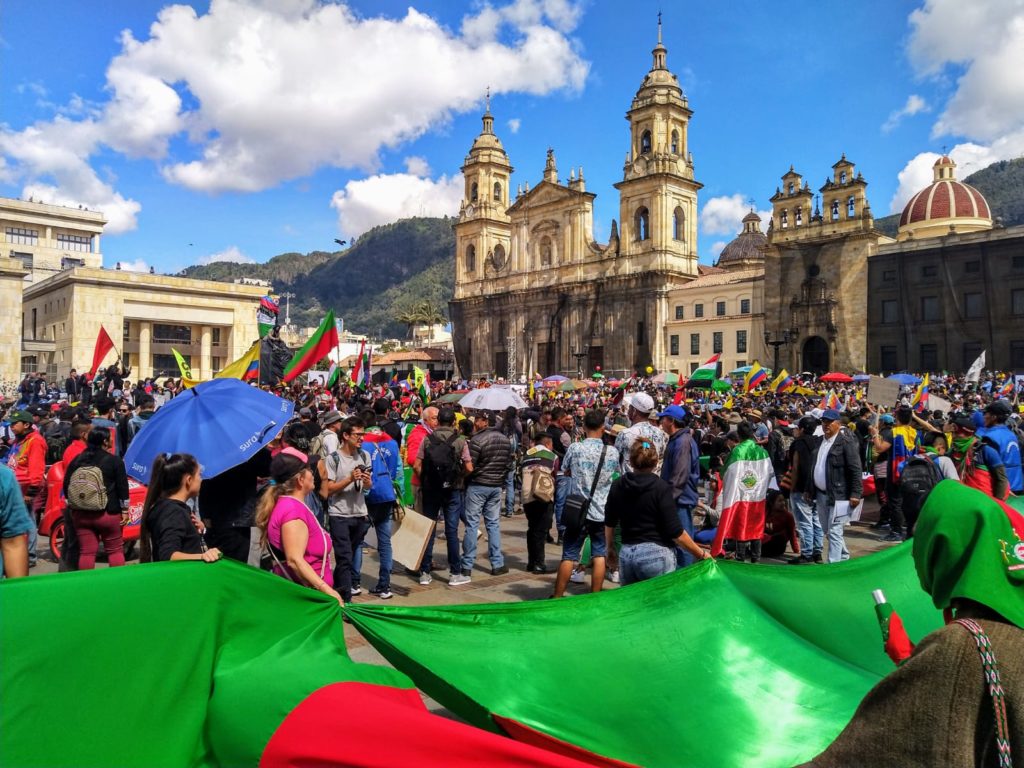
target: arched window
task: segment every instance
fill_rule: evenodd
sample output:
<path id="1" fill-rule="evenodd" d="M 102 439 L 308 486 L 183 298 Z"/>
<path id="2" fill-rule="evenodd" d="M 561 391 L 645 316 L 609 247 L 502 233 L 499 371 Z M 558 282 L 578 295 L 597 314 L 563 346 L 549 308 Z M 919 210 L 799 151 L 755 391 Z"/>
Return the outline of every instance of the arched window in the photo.
<path id="1" fill-rule="evenodd" d="M 466 250 L 465 263 L 465 268 L 467 273 L 475 273 L 476 250 L 474 245 L 469 245 Z"/>
<path id="2" fill-rule="evenodd" d="M 795 183 L 791 182 L 788 185 L 788 194 L 793 196 L 794 192 L 794 184 Z"/>
<path id="3" fill-rule="evenodd" d="M 651 153 L 652 144 L 652 138 L 650 130 L 646 130 L 642 133 L 641 140 L 641 145 L 640 150 L 641 154 Z"/>
<path id="4" fill-rule="evenodd" d="M 478 185 L 475 181 L 471 184 L 470 195 L 470 200 L 475 202 L 478 198 Z"/>
<path id="5" fill-rule="evenodd" d="M 833 221 L 837 221 L 840 217 L 839 206 L 839 200 L 833 200 L 831 204 L 831 216 Z"/>
<path id="6" fill-rule="evenodd" d="M 671 143 L 670 145 L 672 154 L 679 154 L 679 134 L 677 130 L 673 130 L 671 134 Z"/>
<path id="7" fill-rule="evenodd" d="M 848 200 L 847 205 L 847 212 L 848 218 L 854 218 L 856 211 L 855 202 L 855 198 L 851 196 Z"/>
<path id="8" fill-rule="evenodd" d="M 636 212 L 634 219 L 635 238 L 639 241 L 644 241 L 650 239 L 649 222 L 649 210 L 645 207 L 641 207 Z"/>
<path id="9" fill-rule="evenodd" d="M 845 184 L 847 180 L 847 175 L 845 171 L 840 172 L 840 184 Z"/>
<path id="10" fill-rule="evenodd" d="M 542 267 L 547 266 L 551 266 L 553 261 L 552 244 L 551 238 L 548 236 L 544 236 L 540 244 L 540 262 Z"/>
<path id="11" fill-rule="evenodd" d="M 800 227 L 802 224 L 802 210 L 800 206 L 795 209 L 795 226 Z"/>
<path id="12" fill-rule="evenodd" d="M 686 223 L 684 210 L 680 207 L 676 207 L 673 216 L 673 239 L 679 241 L 685 240 L 685 233 Z"/>
<path id="13" fill-rule="evenodd" d="M 501 201 L 502 197 L 502 188 L 500 182 L 495 182 L 493 188 L 493 197 L 494 201 Z"/>
<path id="14" fill-rule="evenodd" d="M 500 243 L 493 248 L 493 265 L 496 270 L 500 270 L 504 267 L 506 259 L 505 249 Z"/>
<path id="15" fill-rule="evenodd" d="M 788 213 L 785 209 L 780 212 L 780 228 L 788 228 Z"/>

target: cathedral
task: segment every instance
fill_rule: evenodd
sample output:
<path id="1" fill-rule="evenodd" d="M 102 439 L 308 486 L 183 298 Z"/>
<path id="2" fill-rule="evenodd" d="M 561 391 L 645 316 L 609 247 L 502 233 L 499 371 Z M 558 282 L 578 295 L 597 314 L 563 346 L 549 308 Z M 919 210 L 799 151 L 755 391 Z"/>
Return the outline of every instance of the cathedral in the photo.
<path id="1" fill-rule="evenodd" d="M 466 189 L 455 228 L 456 242 L 455 292 L 450 307 L 457 365 L 465 378 L 487 375 L 517 380 L 534 373 L 574 375 L 601 370 L 608 376 L 628 375 L 667 358 L 665 331 L 671 291 L 697 277 L 697 193 L 702 185 L 695 180 L 692 154 L 688 150 L 688 129 L 692 111 L 675 75 L 668 70 L 660 25 L 652 63 L 627 112 L 630 139 L 619 190 L 620 224 L 613 222 L 607 244 L 593 241 L 593 194 L 587 191 L 582 166 L 560 179 L 554 151 L 549 150 L 540 182 L 511 191 L 512 164 L 495 132 L 489 103 L 481 127 L 462 168 Z"/>

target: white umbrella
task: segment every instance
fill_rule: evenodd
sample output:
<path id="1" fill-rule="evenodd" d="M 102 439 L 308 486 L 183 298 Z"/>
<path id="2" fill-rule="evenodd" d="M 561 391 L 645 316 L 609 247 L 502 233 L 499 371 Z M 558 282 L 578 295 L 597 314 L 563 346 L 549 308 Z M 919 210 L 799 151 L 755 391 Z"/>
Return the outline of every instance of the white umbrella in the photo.
<path id="1" fill-rule="evenodd" d="M 517 409 L 527 409 L 528 405 L 513 389 L 502 387 L 487 387 L 473 390 L 462 397 L 459 403 L 464 409 L 471 409 L 493 411 L 502 411 L 511 406 Z"/>

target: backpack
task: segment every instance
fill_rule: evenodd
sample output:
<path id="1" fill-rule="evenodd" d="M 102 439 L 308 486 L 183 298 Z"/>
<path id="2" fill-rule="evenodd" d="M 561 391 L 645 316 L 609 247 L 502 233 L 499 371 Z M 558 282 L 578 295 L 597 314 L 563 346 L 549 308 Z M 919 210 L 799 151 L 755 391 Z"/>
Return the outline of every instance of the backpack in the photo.
<path id="1" fill-rule="evenodd" d="M 550 469 L 542 466 L 528 466 L 523 468 L 522 495 L 523 505 L 535 501 L 551 502 L 555 495 L 555 482 Z"/>
<path id="2" fill-rule="evenodd" d="M 61 424 L 59 422 L 51 426 L 43 436 L 45 439 L 47 448 L 45 458 L 45 464 L 50 465 L 60 462 L 69 443 L 69 435 L 66 434 Z"/>
<path id="3" fill-rule="evenodd" d="M 779 430 L 775 429 L 770 433 L 767 446 L 771 462 L 777 467 L 785 467 L 788 462 L 788 451 L 793 439 L 791 436 L 785 435 Z"/>
<path id="4" fill-rule="evenodd" d="M 461 462 L 454 445 L 460 435 L 455 433 L 445 440 L 432 433 L 426 437 L 427 443 L 425 449 L 421 475 L 421 484 L 424 489 L 438 491 L 450 489 L 457 483 L 461 466 Z"/>
<path id="5" fill-rule="evenodd" d="M 101 469 L 95 466 L 80 466 L 74 470 L 68 484 L 67 500 L 70 507 L 75 510 L 94 512 L 105 512 L 107 508 L 108 498 L 106 487 Z"/>
<path id="6" fill-rule="evenodd" d="M 393 478 L 387 463 L 387 459 L 379 444 L 374 443 L 370 456 L 370 461 L 372 477 L 372 486 L 367 498 L 367 503 L 374 504 L 388 503 L 395 501 L 396 497 Z"/>
<path id="7" fill-rule="evenodd" d="M 900 482 L 900 490 L 904 514 L 907 520 L 916 520 L 919 513 L 932 489 L 942 480 L 943 476 L 936 463 L 930 457 L 917 455 L 908 459 L 903 467 Z"/>
<path id="8" fill-rule="evenodd" d="M 309 442 L 309 456 L 318 456 L 321 458 L 327 458 L 323 450 L 324 443 L 323 438 L 323 432 L 321 432 L 311 438 Z"/>

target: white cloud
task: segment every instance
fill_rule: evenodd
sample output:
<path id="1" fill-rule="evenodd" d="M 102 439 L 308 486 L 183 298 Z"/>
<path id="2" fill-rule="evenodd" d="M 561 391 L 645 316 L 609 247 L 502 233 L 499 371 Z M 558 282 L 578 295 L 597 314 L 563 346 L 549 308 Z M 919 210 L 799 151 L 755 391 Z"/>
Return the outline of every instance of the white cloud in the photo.
<path id="1" fill-rule="evenodd" d="M 122 261 L 115 263 L 122 271 L 141 272 L 150 272 L 150 265 L 142 259 L 137 259 L 133 261 Z"/>
<path id="2" fill-rule="evenodd" d="M 428 162 L 425 158 L 417 156 L 410 156 L 405 159 L 407 173 L 414 176 L 423 177 L 429 177 L 431 173 L 430 167 Z"/>
<path id="3" fill-rule="evenodd" d="M 882 127 L 882 131 L 886 133 L 890 132 L 897 127 L 904 117 L 912 116 L 919 113 L 928 111 L 928 106 L 924 99 L 920 96 L 916 94 L 911 94 L 902 108 L 891 113 Z"/>
<path id="4" fill-rule="evenodd" d="M 507 121 L 507 126 L 511 134 L 517 134 L 521 126 L 521 118 L 512 118 Z"/>
<path id="5" fill-rule="evenodd" d="M 113 234 L 134 228 L 141 205 L 116 191 L 89 164 L 106 147 L 131 158 L 150 158 L 160 163 L 162 176 L 171 182 L 204 192 L 258 191 L 326 167 L 377 169 L 381 150 L 395 148 L 450 120 L 453 114 L 477 109 L 488 85 L 497 93 L 547 94 L 557 90 L 581 90 L 590 69 L 570 35 L 579 20 L 582 4 L 568 0 L 517 0 L 501 6 L 486 5 L 463 21 L 459 34 L 411 7 L 402 18 L 360 17 L 344 4 L 322 0 L 212 0 L 206 14 L 184 5 L 166 6 L 140 41 L 128 29 L 121 34 L 121 51 L 110 63 L 106 72 L 109 101 L 87 106 L 79 99 L 52 119 L 16 131 L 0 127 L 0 152 L 7 160 L 6 172 L 29 184 L 55 190 L 52 197 L 103 210 L 112 221 L 106 232 Z M 187 137 L 185 155 L 171 155 L 172 139 Z"/>
<path id="6" fill-rule="evenodd" d="M 713 235 L 736 235 L 742 231 L 742 219 L 750 212 L 751 208 L 747 198 L 741 194 L 737 193 L 730 196 L 720 196 L 711 198 L 706 201 L 700 213 L 700 222 L 702 231 L 706 234 Z M 762 232 L 766 226 L 766 222 L 771 218 L 771 211 L 759 211 L 758 215 L 762 218 Z"/>
<path id="7" fill-rule="evenodd" d="M 964 4 L 957 0 L 927 0 L 924 6 L 910 14 L 911 33 L 907 51 L 919 75 L 928 78 L 944 78 L 949 70 L 957 77 L 955 90 L 932 128 L 933 138 L 947 136 L 967 139 L 956 144 L 948 154 L 957 162 L 959 179 L 998 160 L 1017 157 L 1024 153 L 1024 3 L 1019 0 L 979 0 Z M 933 180 L 931 167 L 938 155 L 926 151 L 912 158 L 898 175 L 899 186 L 890 203 L 891 212 L 899 212 L 911 196 Z"/>
<path id="8" fill-rule="evenodd" d="M 387 175 L 375 175 L 364 179 L 349 181 L 344 188 L 334 193 L 331 204 L 338 212 L 339 229 L 343 234 L 351 237 L 360 235 L 372 227 L 412 216 L 432 216 L 455 215 L 458 211 L 463 194 L 464 181 L 461 175 L 441 176 L 437 181 L 408 174 L 391 174 Z"/>
<path id="9" fill-rule="evenodd" d="M 203 265 L 219 262 L 227 262 L 247 264 L 255 263 L 255 260 L 245 254 L 236 246 L 232 245 L 224 250 L 213 254 L 200 258 L 197 263 Z"/>
<path id="10" fill-rule="evenodd" d="M 711 245 L 710 250 L 712 257 L 717 258 L 723 249 L 728 245 L 728 241 L 716 241 Z"/>

